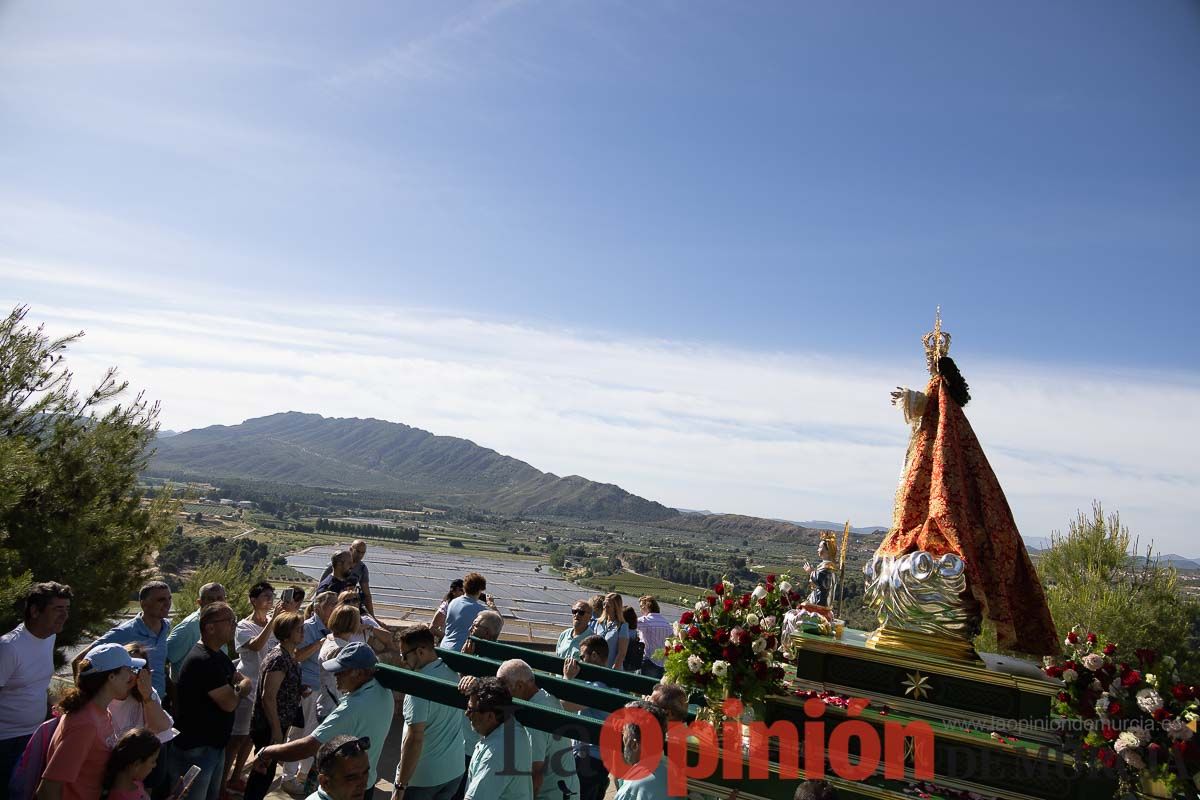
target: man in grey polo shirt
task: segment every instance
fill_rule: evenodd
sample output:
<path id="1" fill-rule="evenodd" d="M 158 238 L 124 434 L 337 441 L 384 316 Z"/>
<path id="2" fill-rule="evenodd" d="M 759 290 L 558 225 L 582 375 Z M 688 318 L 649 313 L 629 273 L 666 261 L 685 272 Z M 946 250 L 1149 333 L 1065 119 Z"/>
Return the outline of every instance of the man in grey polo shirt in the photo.
<path id="1" fill-rule="evenodd" d="M 439 704 L 408 694 L 404 698 L 403 713 L 405 722 L 400 759 L 396 771 L 392 800 L 450 800 L 462 784 L 465 761 L 465 749 L 459 708 Z M 420 625 L 405 631 L 400 637 L 402 661 L 405 667 L 425 675 L 457 683 L 460 677 L 437 656 L 433 635 L 428 626 Z"/>

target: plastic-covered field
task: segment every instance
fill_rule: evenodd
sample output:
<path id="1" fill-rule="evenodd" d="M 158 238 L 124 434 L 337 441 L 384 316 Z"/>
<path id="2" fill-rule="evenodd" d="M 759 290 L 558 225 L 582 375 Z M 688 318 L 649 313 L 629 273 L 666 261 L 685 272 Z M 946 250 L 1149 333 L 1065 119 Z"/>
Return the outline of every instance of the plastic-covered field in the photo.
<path id="1" fill-rule="evenodd" d="M 452 580 L 463 577 L 470 572 L 478 572 L 487 579 L 487 592 L 505 618 L 565 627 L 570 624 L 570 607 L 576 600 L 590 598 L 597 590 L 580 587 L 553 574 L 543 565 L 541 573 L 535 571 L 536 564 L 528 561 L 490 559 L 476 555 L 459 557 L 455 555 L 373 547 L 368 549 L 366 562 L 370 570 L 370 586 L 375 603 L 434 610 L 444 597 Z M 337 546 L 317 546 L 287 557 L 288 565 L 318 580 Z M 677 619 L 683 609 L 660 602 L 663 614 L 670 620 Z M 636 598 L 624 597 L 625 602 L 636 606 Z"/>

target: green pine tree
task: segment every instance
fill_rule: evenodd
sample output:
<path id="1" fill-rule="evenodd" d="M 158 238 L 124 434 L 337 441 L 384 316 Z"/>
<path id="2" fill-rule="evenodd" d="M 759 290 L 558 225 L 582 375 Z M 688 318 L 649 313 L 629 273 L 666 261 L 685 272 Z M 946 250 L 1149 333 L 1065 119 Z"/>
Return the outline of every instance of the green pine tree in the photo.
<path id="1" fill-rule="evenodd" d="M 25 323 L 27 307 L 18 307 L 0 322 L 0 598 L 8 602 L 25 590 L 31 582 L 53 580 L 71 585 L 74 595 L 69 623 L 57 640 L 61 647 L 76 642 L 84 631 L 103 628 L 152 573 L 151 555 L 172 527 L 175 504 L 170 491 L 158 492 L 156 499 L 143 501 L 136 479 L 145 465 L 157 430 L 158 407 L 139 395 L 124 405 L 117 400 L 127 388 L 112 368 L 88 394 L 80 396 L 64 360 L 64 353 L 83 333 L 52 340 L 41 327 L 32 328 Z M 0 607 L 0 630 L 10 630 L 19 620 L 11 601 Z"/>

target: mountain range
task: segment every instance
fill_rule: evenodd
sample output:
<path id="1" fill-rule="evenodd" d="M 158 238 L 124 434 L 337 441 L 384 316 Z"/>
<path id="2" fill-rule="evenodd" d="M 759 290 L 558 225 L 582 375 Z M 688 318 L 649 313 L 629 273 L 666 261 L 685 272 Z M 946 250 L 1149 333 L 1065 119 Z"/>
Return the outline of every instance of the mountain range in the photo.
<path id="1" fill-rule="evenodd" d="M 658 521 L 678 515 L 676 510 L 627 492 L 616 485 L 595 482 L 576 475 L 560 477 L 462 438 L 440 436 L 403 424 L 374 419 L 328 418 L 315 414 L 288 412 L 248 420 L 233 426 L 212 426 L 158 438 L 147 473 L 164 477 L 213 480 L 236 478 L 323 488 L 376 489 L 501 513 L 647 521 Z"/>

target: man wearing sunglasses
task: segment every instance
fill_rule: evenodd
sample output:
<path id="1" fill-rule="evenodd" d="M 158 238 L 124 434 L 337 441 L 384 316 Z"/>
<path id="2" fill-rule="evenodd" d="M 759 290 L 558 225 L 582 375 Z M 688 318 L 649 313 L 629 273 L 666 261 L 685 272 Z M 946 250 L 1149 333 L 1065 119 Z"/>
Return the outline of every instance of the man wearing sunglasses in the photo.
<path id="1" fill-rule="evenodd" d="M 463 734 L 462 717 L 457 707 L 440 704 L 409 694 L 403 701 L 404 728 L 400 759 L 396 769 L 392 800 L 452 800 L 462 783 L 466 755 Z M 460 678 L 436 653 L 432 631 L 428 626 L 420 625 L 405 631 L 400 637 L 401 655 L 405 667 L 426 676 L 456 682 Z"/>
<path id="2" fill-rule="evenodd" d="M 593 633 L 592 622 L 592 609 L 588 602 L 580 600 L 574 603 L 571 610 L 572 620 L 572 627 L 568 628 L 561 632 L 558 638 L 555 653 L 560 658 L 579 658 L 580 647 L 583 641 Z"/>
<path id="3" fill-rule="evenodd" d="M 465 713 L 475 731 L 481 738 L 474 750 L 467 775 L 464 800 L 533 800 L 531 750 L 527 731 L 511 716 L 513 709 L 512 695 L 502 682 L 492 676 L 476 680 L 471 689 Z"/>
<path id="4" fill-rule="evenodd" d="M 371 770 L 369 756 L 372 741 L 367 737 L 358 738 L 346 735 L 338 735 L 320 747 L 316 757 L 319 788 L 306 800 L 361 800 L 367 789 Z"/>
<path id="5" fill-rule="evenodd" d="M 376 681 L 377 657 L 367 644 L 354 642 L 344 647 L 334 659 L 323 662 L 322 667 L 336 676 L 337 688 L 343 694 L 339 704 L 311 734 L 287 743 L 268 746 L 256 754 L 255 763 L 268 770 L 270 761 L 281 762 L 308 758 L 317 754 L 323 744 L 343 735 L 369 740 L 368 756 L 369 764 L 368 783 L 361 800 L 373 800 L 379 758 L 393 719 L 394 705 L 392 693 Z"/>

